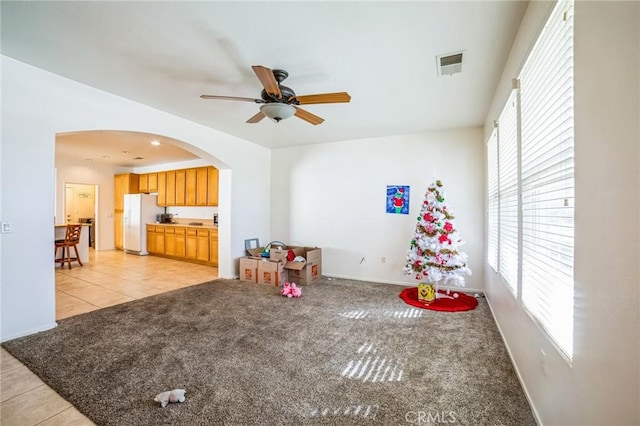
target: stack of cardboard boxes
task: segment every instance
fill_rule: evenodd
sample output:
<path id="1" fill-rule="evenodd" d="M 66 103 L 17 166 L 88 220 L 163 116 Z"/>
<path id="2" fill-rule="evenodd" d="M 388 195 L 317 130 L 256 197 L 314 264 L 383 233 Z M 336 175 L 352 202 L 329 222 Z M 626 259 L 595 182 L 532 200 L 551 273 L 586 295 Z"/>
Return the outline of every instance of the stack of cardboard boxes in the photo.
<path id="1" fill-rule="evenodd" d="M 293 282 L 299 285 L 309 285 L 321 279 L 321 249 L 316 247 L 280 246 L 269 248 L 269 257 L 263 257 L 264 247 L 248 250 L 248 256 L 240 259 L 240 279 L 246 281 L 270 284 L 277 286 L 283 285 L 285 281 Z M 305 261 L 290 261 L 286 259 L 290 249 L 295 257 L 301 256 Z"/>

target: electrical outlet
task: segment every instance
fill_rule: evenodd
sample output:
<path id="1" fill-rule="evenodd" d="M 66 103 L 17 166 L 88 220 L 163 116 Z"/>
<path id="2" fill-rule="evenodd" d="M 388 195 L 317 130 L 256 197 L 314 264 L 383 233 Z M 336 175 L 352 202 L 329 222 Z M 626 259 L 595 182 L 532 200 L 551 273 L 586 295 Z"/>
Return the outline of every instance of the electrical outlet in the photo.
<path id="1" fill-rule="evenodd" d="M 380 262 L 384 264 L 385 262 L 386 264 L 386 257 L 382 256 L 384 257 L 381 257 Z"/>
<path id="2" fill-rule="evenodd" d="M 543 374 L 547 375 L 548 373 L 548 369 L 547 356 L 544 350 L 541 349 L 540 352 L 541 357 L 540 360 L 540 364 Z"/>

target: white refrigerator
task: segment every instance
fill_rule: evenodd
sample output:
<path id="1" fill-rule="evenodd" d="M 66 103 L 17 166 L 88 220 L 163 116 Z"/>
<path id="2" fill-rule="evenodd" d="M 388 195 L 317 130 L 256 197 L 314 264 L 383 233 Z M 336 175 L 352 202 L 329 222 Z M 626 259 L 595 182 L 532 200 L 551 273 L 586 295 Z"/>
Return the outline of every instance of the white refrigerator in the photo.
<path id="1" fill-rule="evenodd" d="M 164 208 L 157 206 L 157 195 L 145 194 L 124 194 L 124 201 L 123 224 L 123 244 L 125 252 L 141 255 L 148 255 L 147 246 L 147 242 L 146 223 L 155 223 L 157 214 L 163 213 Z"/>

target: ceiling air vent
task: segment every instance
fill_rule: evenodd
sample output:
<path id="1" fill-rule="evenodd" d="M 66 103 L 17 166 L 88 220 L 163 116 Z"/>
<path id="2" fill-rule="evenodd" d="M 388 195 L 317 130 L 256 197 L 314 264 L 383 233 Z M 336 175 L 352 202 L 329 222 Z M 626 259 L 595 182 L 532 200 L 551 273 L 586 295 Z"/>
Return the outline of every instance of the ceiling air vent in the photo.
<path id="1" fill-rule="evenodd" d="M 436 57 L 438 74 L 440 76 L 446 75 L 450 75 L 461 72 L 463 55 L 463 52 L 451 53 L 453 54 L 440 55 Z"/>

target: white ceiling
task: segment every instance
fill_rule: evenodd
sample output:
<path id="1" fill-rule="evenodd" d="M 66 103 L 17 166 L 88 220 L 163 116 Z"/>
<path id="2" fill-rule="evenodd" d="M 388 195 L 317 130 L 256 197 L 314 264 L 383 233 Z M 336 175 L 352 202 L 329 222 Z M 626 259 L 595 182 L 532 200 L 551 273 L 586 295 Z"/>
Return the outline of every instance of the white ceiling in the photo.
<path id="1" fill-rule="evenodd" d="M 363 2 L 220 2 L 214 1 L 184 2 L 75 2 L 1 1 L 1 42 L 2 54 L 86 84 L 217 129 L 270 148 L 421 132 L 432 130 L 481 126 L 527 3 L 523 1 Z M 266 119 L 256 124 L 244 123 L 258 111 L 259 105 L 249 102 L 199 99 L 201 94 L 209 94 L 259 98 L 262 87 L 250 65 L 286 69 L 290 76 L 283 83 L 299 95 L 346 91 L 353 97 L 349 104 L 309 105 L 304 108 L 327 120 L 316 127 L 295 117 L 276 123 Z M 436 55 L 465 51 L 461 75 L 437 76 Z M 114 152 L 92 152 L 97 161 Z M 149 156 L 145 139 L 138 156 Z M 58 144 L 65 144 L 65 136 L 58 138 Z M 118 131 L 110 136 L 122 136 Z"/>

